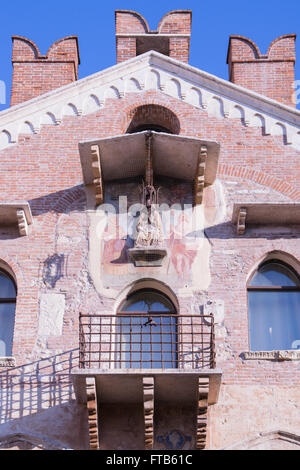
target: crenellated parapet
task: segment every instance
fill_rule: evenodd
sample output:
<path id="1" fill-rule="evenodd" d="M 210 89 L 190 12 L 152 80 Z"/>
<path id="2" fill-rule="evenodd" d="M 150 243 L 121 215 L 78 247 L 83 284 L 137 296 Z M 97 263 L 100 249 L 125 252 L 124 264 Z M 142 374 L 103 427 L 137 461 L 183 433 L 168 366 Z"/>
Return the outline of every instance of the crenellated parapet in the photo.
<path id="1" fill-rule="evenodd" d="M 13 73 L 11 99 L 11 106 L 21 103 L 65 85 L 74 82 L 78 77 L 78 66 L 80 62 L 77 36 L 69 36 L 61 39 L 53 43 L 50 47 L 46 55 L 42 55 L 34 42 L 26 38 L 19 36 L 12 36 L 13 46 L 12 55 Z"/>

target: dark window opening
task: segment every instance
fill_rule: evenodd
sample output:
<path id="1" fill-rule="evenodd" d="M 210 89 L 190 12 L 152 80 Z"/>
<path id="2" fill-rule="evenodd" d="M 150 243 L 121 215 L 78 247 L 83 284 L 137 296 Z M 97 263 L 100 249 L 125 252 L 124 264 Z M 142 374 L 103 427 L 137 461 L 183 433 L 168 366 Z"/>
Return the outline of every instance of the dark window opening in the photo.
<path id="1" fill-rule="evenodd" d="M 8 357 L 12 355 L 13 334 L 14 328 L 15 311 L 16 303 L 16 287 L 14 282 L 10 276 L 6 272 L 0 271 L 0 357 Z"/>
<path id="2" fill-rule="evenodd" d="M 169 133 L 173 134 L 172 133 L 170 130 L 165 127 L 153 124 L 146 124 L 135 127 L 134 129 L 133 129 L 129 131 L 130 134 L 144 131 L 151 131 Z"/>

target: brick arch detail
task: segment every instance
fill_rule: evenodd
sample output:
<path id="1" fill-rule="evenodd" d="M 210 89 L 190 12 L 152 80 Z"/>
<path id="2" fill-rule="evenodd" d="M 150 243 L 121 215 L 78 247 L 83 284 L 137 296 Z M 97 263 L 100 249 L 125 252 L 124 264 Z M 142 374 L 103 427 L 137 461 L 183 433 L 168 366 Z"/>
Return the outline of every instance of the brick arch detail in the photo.
<path id="1" fill-rule="evenodd" d="M 8 271 L 6 272 L 11 275 L 15 282 L 17 288 L 17 292 L 20 292 L 25 285 L 25 282 L 22 270 L 18 264 L 16 260 L 13 259 L 5 253 L 2 253 L 0 249 L 0 269 L 4 271 Z"/>
<path id="2" fill-rule="evenodd" d="M 262 185 L 271 188 L 276 191 L 286 196 L 295 201 L 300 200 L 300 191 L 293 186 L 287 182 L 283 180 L 254 169 L 220 163 L 218 169 L 218 176 L 221 178 L 228 176 L 235 177 L 239 179 L 245 179 Z"/>
<path id="3" fill-rule="evenodd" d="M 248 286 L 252 278 L 255 274 L 260 266 L 267 261 L 272 260 L 278 260 L 293 268 L 296 273 L 300 276 L 300 262 L 297 255 L 296 251 L 287 250 L 284 241 L 275 241 L 276 249 L 266 251 L 263 247 L 256 253 L 254 259 L 250 258 L 246 260 L 246 267 L 248 271 L 247 276 L 247 280 L 246 285 Z"/>
<path id="4" fill-rule="evenodd" d="M 122 110 L 125 114 L 122 126 L 123 132 L 127 132 L 127 130 L 130 126 L 135 127 L 144 124 L 156 124 L 168 128 L 173 134 L 180 134 L 181 125 L 177 110 L 168 102 L 167 104 L 164 100 L 154 97 L 153 95 L 147 96 L 144 95 L 142 100 L 137 100 Z"/>

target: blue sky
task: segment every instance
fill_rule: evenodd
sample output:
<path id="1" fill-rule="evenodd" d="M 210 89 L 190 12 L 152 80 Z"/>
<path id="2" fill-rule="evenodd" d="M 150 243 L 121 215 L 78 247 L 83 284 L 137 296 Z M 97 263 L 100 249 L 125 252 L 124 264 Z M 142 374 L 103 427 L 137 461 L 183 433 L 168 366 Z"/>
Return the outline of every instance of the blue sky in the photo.
<path id="1" fill-rule="evenodd" d="M 0 70 L 0 79 L 6 83 L 6 105 L 0 105 L 0 111 L 9 106 L 12 71 L 11 59 L 12 35 L 21 35 L 33 40 L 39 48 L 42 54 L 46 53 L 51 44 L 62 37 L 74 34 L 78 36 L 81 62 L 79 69 L 79 79 L 116 64 L 114 9 L 125 9 L 137 11 L 145 17 L 151 29 L 156 29 L 159 21 L 164 14 L 175 9 L 192 9 L 192 31 L 190 57 L 190 64 L 224 79 L 228 79 L 228 68 L 226 61 L 229 34 L 239 34 L 252 39 L 258 46 L 262 53 L 266 52 L 269 45 L 273 39 L 283 34 L 298 33 L 300 28 L 300 0 L 245 0 L 181 1 L 177 0 L 143 1 L 136 1 L 68 0 L 52 0 L 48 2 L 41 0 L 15 0 L 1 4 L 0 50 L 1 63 Z M 296 50 L 299 58 L 296 64 L 295 79 L 300 81 L 300 42 L 296 40 Z"/>

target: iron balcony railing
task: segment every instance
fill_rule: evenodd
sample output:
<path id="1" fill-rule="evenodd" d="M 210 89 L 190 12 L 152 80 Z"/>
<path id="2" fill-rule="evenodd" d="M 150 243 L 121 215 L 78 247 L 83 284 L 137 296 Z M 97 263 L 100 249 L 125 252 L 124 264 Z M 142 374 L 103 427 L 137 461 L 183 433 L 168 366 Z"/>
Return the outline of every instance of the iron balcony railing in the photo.
<path id="1" fill-rule="evenodd" d="M 156 368 L 165 369 L 175 368 L 192 369 L 215 368 L 215 348 L 214 323 L 212 315 L 185 315 L 165 314 L 153 312 L 145 314 L 144 312 L 126 312 L 115 315 L 80 315 L 79 350 L 79 368 L 116 369 Z"/>

